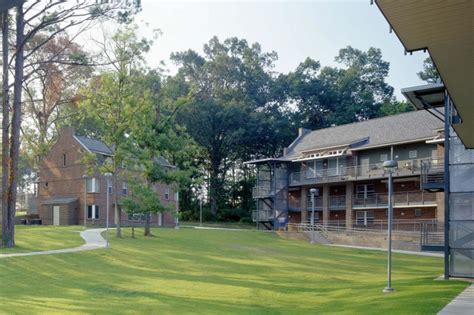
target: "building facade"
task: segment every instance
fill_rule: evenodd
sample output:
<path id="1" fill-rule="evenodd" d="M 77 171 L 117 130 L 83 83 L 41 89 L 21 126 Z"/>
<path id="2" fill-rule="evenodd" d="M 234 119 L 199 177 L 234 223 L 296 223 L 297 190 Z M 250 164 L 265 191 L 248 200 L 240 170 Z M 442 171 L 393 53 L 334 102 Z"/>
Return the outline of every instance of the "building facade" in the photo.
<path id="1" fill-rule="evenodd" d="M 322 224 L 349 228 L 379 226 L 386 227 L 388 206 L 387 183 L 388 175 L 382 166 L 383 161 L 393 159 L 398 162 L 398 167 L 394 174 L 394 223 L 401 229 L 421 229 L 425 225 L 435 228 L 444 224 L 444 194 L 433 186 L 428 188 L 427 183 L 443 177 L 443 122 L 428 111 L 407 113 L 313 131 L 300 129 L 298 136 L 279 158 L 264 159 L 247 162 L 257 166 L 257 182 L 253 192 L 257 207 L 253 216 L 254 221 L 268 228 L 285 228 L 290 223 L 307 223 L 311 221 L 314 206 L 314 221 Z M 315 189 L 313 202 L 310 190 Z"/>
<path id="2" fill-rule="evenodd" d="M 145 219 L 141 216 L 129 217 L 121 207 L 120 199 L 132 193 L 127 182 L 126 170 L 125 168 L 114 186 L 111 179 L 107 185 L 107 178 L 97 170 L 96 163 L 100 163 L 113 155 L 113 151 L 100 140 L 75 135 L 73 128 L 64 128 L 60 131 L 58 140 L 44 159 L 40 162 L 39 179 L 37 188 L 39 208 L 38 212 L 43 225 L 68 225 L 77 224 L 91 226 L 105 224 L 107 211 L 107 192 L 109 196 L 109 224 L 116 224 L 114 199 L 118 199 L 118 205 L 120 212 L 122 224 L 140 223 Z M 160 197 L 162 204 L 176 210 L 178 203 L 176 194 L 169 185 L 157 184 L 153 186 Z M 153 215 L 151 219 L 152 224 L 160 226 L 170 226 L 175 224 L 175 212 L 166 212 L 162 214 Z M 95 160 L 87 162 L 86 154 L 95 156 Z M 168 162 L 164 167 L 173 168 Z"/>

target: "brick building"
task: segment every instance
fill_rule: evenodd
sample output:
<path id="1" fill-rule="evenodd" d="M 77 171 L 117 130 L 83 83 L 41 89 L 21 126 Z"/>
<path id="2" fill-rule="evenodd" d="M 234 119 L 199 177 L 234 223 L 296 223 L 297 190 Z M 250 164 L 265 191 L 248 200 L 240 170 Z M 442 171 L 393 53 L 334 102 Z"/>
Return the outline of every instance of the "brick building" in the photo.
<path id="1" fill-rule="evenodd" d="M 78 224 L 83 225 L 85 219 L 88 226 L 98 224 L 104 224 L 106 219 L 106 204 L 107 192 L 109 192 L 110 207 L 109 218 L 111 224 L 115 224 L 114 207 L 115 193 L 119 199 L 131 193 L 126 180 L 126 176 L 119 176 L 115 187 L 111 184 L 108 188 L 105 176 L 97 171 L 90 175 L 91 165 L 86 163 L 85 154 L 95 154 L 96 160 L 90 163 L 100 163 L 113 155 L 113 150 L 99 140 L 76 135 L 73 128 L 62 128 L 59 134 L 59 138 L 46 157 L 40 163 L 38 190 L 39 215 L 44 225 L 65 225 Z M 169 185 L 161 184 L 156 184 L 155 188 L 164 205 L 176 209 L 177 205 L 176 194 Z M 168 212 L 152 216 L 152 224 L 160 226 L 169 225 L 174 225 L 174 212 Z M 125 212 L 121 209 L 122 224 L 128 225 L 130 220 L 143 221 L 142 217 L 129 218 Z M 160 159 L 164 167 L 173 168 L 166 160 Z M 127 172 L 124 168 L 122 175 Z"/>
<path id="2" fill-rule="evenodd" d="M 398 168 L 394 174 L 394 216 L 395 224 L 412 226 L 426 222 L 435 225 L 444 221 L 443 192 L 436 192 L 436 187 L 428 187 L 426 179 L 443 177 L 443 122 L 428 111 L 406 113 L 312 131 L 300 129 L 297 137 L 281 157 L 256 160 L 247 163 L 256 165 L 257 173 L 257 183 L 253 193 L 258 209 L 254 211 L 253 220 L 269 228 L 276 227 L 286 227 L 288 223 L 305 223 L 310 221 L 312 210 L 310 189 L 315 188 L 316 192 L 314 200 L 315 221 L 328 225 L 344 226 L 349 228 L 359 226 L 368 227 L 386 224 L 388 203 L 387 188 L 387 174 L 382 166 L 383 162 L 390 159 L 392 149 L 394 158 L 398 163 Z"/>

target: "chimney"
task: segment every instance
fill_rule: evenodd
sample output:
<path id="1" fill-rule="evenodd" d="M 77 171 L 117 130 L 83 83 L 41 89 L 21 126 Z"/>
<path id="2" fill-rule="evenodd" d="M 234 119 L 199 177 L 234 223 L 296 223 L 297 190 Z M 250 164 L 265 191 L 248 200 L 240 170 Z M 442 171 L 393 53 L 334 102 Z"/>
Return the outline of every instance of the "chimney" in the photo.
<path id="1" fill-rule="evenodd" d="M 71 137 L 74 136 L 75 132 L 74 128 L 70 127 L 62 127 L 59 131 L 59 135 L 60 137 L 67 136 Z"/>
<path id="2" fill-rule="evenodd" d="M 310 132 L 311 132 L 311 130 L 303 128 L 299 127 L 301 128 L 298 128 L 298 137 L 300 137 Z"/>

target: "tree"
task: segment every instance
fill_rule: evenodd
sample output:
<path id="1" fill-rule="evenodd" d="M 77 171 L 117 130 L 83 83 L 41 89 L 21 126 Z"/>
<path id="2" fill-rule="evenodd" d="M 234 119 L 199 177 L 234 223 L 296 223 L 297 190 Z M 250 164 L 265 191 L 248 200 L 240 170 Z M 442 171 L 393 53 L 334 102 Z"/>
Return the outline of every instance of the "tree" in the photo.
<path id="1" fill-rule="evenodd" d="M 431 58 L 429 57 L 424 60 L 423 65 L 423 70 L 417 73 L 417 74 L 420 79 L 429 83 L 437 83 L 441 82 L 441 79 L 437 70 Z"/>
<path id="2" fill-rule="evenodd" d="M 134 9 L 140 6 L 140 1 L 111 1 L 79 0 L 74 2 L 67 2 L 63 0 L 53 0 L 49 1 L 19 1 L 16 10 L 15 49 L 12 61 L 7 54 L 3 53 L 3 65 L 14 64 L 13 101 L 11 108 L 12 113 L 11 122 L 8 108 L 10 104 L 3 101 L 3 124 L 10 123 L 11 129 L 3 129 L 4 134 L 9 131 L 5 137 L 10 137 L 9 141 L 2 141 L 2 153 L 9 153 L 2 155 L 2 183 L 7 184 L 2 186 L 2 210 L 5 214 L 2 223 L 2 242 L 4 246 L 11 247 L 15 246 L 14 235 L 14 225 L 17 191 L 22 105 L 23 83 L 32 73 L 28 67 L 36 65 L 33 63 L 25 63 L 32 54 L 49 42 L 52 38 L 69 30 L 75 28 L 82 32 L 85 26 L 101 17 L 114 17 L 124 22 L 129 21 Z M 25 54 L 25 47 L 41 32 L 48 34 L 39 42 Z M 8 47 L 8 31 L 2 31 L 3 47 Z M 4 82 L 8 82 L 8 72 L 4 67 L 3 72 Z M 2 91 L 4 97 L 9 94 L 10 86 Z M 3 13 L 4 21 L 8 20 L 8 10 Z M 8 23 L 2 23 L 3 28 L 8 28 Z M 43 62 L 52 62 L 54 58 Z"/>
<path id="3" fill-rule="evenodd" d="M 26 151 L 30 156 L 34 169 L 38 162 L 49 150 L 56 139 L 58 127 L 70 116 L 76 118 L 75 112 L 68 111 L 65 107 L 75 101 L 77 90 L 86 84 L 92 73 L 92 69 L 88 64 L 87 55 L 80 45 L 72 42 L 68 36 L 58 36 L 49 41 L 31 56 L 31 62 L 36 63 L 32 73 L 24 83 L 24 93 L 26 97 L 24 105 L 24 119 L 28 122 L 22 126 L 22 137 Z M 44 35 L 38 35 L 30 46 L 35 47 L 35 43 L 43 40 Z M 53 55 L 64 62 L 41 62 L 51 59 Z"/>
<path id="4" fill-rule="evenodd" d="M 151 236 L 150 223 L 150 216 L 153 214 L 161 213 L 172 210 L 163 206 L 157 193 L 148 185 L 136 182 L 131 186 L 132 190 L 131 195 L 126 197 L 122 198 L 122 202 L 126 213 L 132 216 L 137 215 L 145 215 L 145 221 L 144 236 Z M 132 237 L 134 237 L 134 226 L 132 226 Z"/>
<path id="5" fill-rule="evenodd" d="M 115 150 L 110 162 L 103 165 L 103 171 L 113 173 L 113 191 L 118 192 L 117 180 L 120 175 L 122 165 L 132 159 L 130 148 L 135 145 L 133 133 L 141 129 L 145 129 L 147 125 L 146 121 L 150 119 L 154 114 L 149 91 L 146 87 L 144 72 L 144 54 L 149 51 L 153 41 L 145 38 L 139 38 L 136 34 L 136 26 L 127 26 L 118 30 L 110 39 L 106 37 L 104 42 L 100 43 L 104 55 L 111 64 L 111 68 L 92 80 L 88 87 L 82 91 L 81 97 L 84 101 L 79 102 L 79 109 L 81 113 L 81 119 L 91 122 L 96 126 L 99 132 L 96 136 Z M 121 238 L 121 219 L 119 205 L 118 194 L 114 193 L 114 206 L 116 227 L 116 236 Z"/>
<path id="6" fill-rule="evenodd" d="M 206 153 L 206 161 L 209 178 L 209 189 L 212 215 L 216 219 L 219 201 L 223 201 L 223 189 L 227 173 L 237 159 L 242 157 L 241 153 L 249 149 L 249 144 L 255 145 L 263 142 L 261 128 L 251 129 L 259 124 L 256 119 L 262 115 L 252 113 L 264 111 L 270 99 L 270 94 L 272 78 L 271 69 L 277 57 L 275 52 L 265 53 L 258 43 L 250 45 L 244 40 L 236 38 L 230 38 L 220 42 L 218 38 L 214 36 L 204 47 L 204 57 L 192 50 L 172 54 L 172 59 L 181 67 L 175 79 L 189 84 L 189 101 L 177 112 L 177 122 L 184 125 L 196 143 L 203 147 Z"/>

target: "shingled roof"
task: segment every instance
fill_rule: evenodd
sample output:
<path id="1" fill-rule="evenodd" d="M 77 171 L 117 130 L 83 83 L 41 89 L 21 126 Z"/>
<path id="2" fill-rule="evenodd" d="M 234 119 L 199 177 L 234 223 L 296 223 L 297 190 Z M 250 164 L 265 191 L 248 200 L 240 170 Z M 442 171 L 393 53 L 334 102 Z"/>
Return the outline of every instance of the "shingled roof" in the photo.
<path id="1" fill-rule="evenodd" d="M 426 110 L 421 110 L 389 116 L 333 127 L 312 131 L 300 136 L 288 149 L 288 153 L 282 158 L 289 159 L 297 157 L 302 151 L 315 150 L 331 147 L 342 146 L 366 140 L 362 145 L 357 146 L 356 150 L 405 142 L 410 142 L 423 141 L 437 136 L 437 130 L 442 129 L 444 125 L 442 121 Z"/>
<path id="2" fill-rule="evenodd" d="M 87 150 L 91 152 L 110 156 L 113 155 L 113 150 L 110 148 L 103 142 L 101 140 L 90 138 L 83 136 L 74 135 L 74 138 Z"/>

